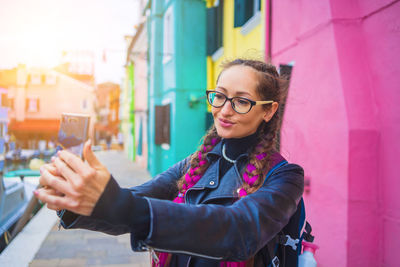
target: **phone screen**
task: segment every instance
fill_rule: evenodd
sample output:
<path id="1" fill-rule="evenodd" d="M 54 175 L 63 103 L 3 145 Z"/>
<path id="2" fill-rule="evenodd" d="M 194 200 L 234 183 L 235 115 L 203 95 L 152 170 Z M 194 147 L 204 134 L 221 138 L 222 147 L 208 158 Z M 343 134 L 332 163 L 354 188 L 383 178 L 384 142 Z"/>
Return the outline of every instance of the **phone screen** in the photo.
<path id="1" fill-rule="evenodd" d="M 85 114 L 81 114 L 63 113 L 61 119 L 60 127 L 58 135 L 58 142 L 61 147 L 77 155 L 83 159 L 83 148 L 84 144 L 87 139 L 90 119 L 90 116 Z"/>

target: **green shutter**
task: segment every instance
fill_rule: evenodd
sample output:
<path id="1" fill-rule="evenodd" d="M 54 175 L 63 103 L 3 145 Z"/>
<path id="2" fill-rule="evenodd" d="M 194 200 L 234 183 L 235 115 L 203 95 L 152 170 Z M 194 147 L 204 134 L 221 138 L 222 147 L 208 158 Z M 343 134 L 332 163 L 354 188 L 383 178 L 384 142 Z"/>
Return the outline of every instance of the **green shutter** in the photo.
<path id="1" fill-rule="evenodd" d="M 260 0 L 235 0 L 234 11 L 234 27 L 240 27 L 244 25 L 254 14 L 254 7 L 255 1 L 259 2 L 258 10 L 262 9 L 261 8 L 261 2 Z"/>
<path id="2" fill-rule="evenodd" d="M 251 1 L 246 1 L 245 10 L 245 20 L 244 24 L 245 23 L 253 16 L 254 12 L 254 0 L 249 0 Z"/>
<path id="3" fill-rule="evenodd" d="M 246 0 L 235 0 L 234 5 L 234 27 L 241 27 L 246 22 L 245 15 L 245 10 Z"/>
<path id="4" fill-rule="evenodd" d="M 218 6 L 210 8 L 207 9 L 207 55 L 211 55 L 215 52 L 221 47 L 223 46 L 223 1 L 221 0 Z"/>

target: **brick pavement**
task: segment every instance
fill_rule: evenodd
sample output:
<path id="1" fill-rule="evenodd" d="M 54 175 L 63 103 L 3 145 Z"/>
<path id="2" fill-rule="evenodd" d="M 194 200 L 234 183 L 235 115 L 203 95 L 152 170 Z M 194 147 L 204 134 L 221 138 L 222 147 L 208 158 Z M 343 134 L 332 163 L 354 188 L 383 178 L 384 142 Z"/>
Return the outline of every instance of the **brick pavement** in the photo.
<path id="1" fill-rule="evenodd" d="M 84 230 L 67 230 L 61 229 L 59 232 L 57 225 L 55 225 L 41 246 L 34 259 L 29 265 L 30 267 L 63 266 L 72 266 L 77 267 L 81 266 L 122 267 L 128 266 L 141 267 L 145 267 L 150 266 L 149 261 L 149 254 L 146 252 L 133 252 L 130 247 L 130 238 L 129 234 L 118 236 L 112 236 L 101 233 Z M 102 151 L 96 153 L 101 162 L 107 167 L 121 186 L 126 187 L 137 185 L 147 181 L 150 177 L 146 170 L 142 169 L 128 160 L 126 156 L 121 151 Z"/>

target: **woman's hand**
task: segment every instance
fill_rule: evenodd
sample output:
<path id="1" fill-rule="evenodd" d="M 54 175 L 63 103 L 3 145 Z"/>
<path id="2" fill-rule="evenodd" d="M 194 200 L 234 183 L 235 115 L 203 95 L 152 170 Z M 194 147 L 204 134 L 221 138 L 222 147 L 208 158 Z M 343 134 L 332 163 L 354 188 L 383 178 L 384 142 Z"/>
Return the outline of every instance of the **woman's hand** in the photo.
<path id="1" fill-rule="evenodd" d="M 83 162 L 79 157 L 65 150 L 58 152 L 58 157 L 54 159 L 53 163 L 42 166 L 41 171 L 40 184 L 45 187 L 34 191 L 36 197 L 43 202 L 47 203 L 48 208 L 55 210 L 67 209 L 75 213 L 87 216 L 91 215 L 96 204 L 104 190 L 110 178 L 110 173 L 98 160 L 91 149 L 91 145 L 90 140 L 85 143 L 83 153 L 87 163 Z"/>

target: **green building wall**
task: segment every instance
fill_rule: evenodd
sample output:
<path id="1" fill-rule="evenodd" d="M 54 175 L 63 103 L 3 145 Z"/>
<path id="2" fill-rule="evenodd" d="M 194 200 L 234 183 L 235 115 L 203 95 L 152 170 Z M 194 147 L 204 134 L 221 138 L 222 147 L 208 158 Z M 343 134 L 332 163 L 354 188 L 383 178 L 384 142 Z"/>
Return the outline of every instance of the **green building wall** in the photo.
<path id="1" fill-rule="evenodd" d="M 134 100 L 135 92 L 135 83 L 134 79 L 135 73 L 135 68 L 133 63 L 132 62 L 129 66 L 129 74 L 130 88 L 129 92 L 130 96 L 130 100 L 129 107 L 130 105 L 129 112 L 130 110 L 129 117 L 130 133 L 129 133 L 132 137 L 132 141 L 129 148 L 129 152 L 128 157 L 133 161 L 135 160 L 136 152 L 135 131 L 135 118 L 134 114 L 135 106 L 135 98 Z"/>
<path id="2" fill-rule="evenodd" d="M 156 175 L 192 153 L 196 150 L 205 131 L 206 102 L 205 98 L 206 80 L 206 5 L 204 1 L 198 0 L 168 0 L 157 0 L 152 2 L 151 12 L 149 24 L 149 64 L 150 68 L 149 91 L 149 170 L 152 175 Z M 170 146 L 155 145 L 155 105 L 164 105 L 171 104 L 170 117 Z M 164 27 L 163 22 L 166 12 L 172 14 L 172 46 L 170 59 L 165 62 L 163 47 L 163 40 Z"/>

